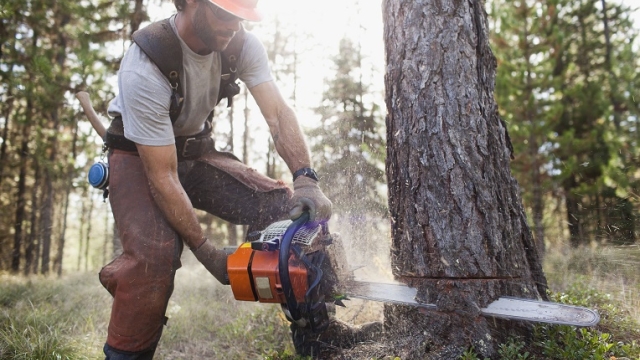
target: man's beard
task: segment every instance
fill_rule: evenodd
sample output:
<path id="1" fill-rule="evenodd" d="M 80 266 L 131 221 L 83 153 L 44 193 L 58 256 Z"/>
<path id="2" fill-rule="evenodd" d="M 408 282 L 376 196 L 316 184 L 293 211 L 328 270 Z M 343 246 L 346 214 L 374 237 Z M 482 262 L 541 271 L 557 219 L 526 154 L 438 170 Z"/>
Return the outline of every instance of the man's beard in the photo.
<path id="1" fill-rule="evenodd" d="M 205 11 L 210 11 L 201 3 L 202 8 L 200 10 L 200 7 L 194 16 L 193 23 L 194 31 L 198 38 L 203 42 L 206 47 L 206 52 L 209 53 L 215 51 L 223 51 L 228 45 L 228 41 L 219 39 L 222 37 L 230 38 L 236 33 L 233 31 L 216 31 L 212 29 L 207 19 Z"/>

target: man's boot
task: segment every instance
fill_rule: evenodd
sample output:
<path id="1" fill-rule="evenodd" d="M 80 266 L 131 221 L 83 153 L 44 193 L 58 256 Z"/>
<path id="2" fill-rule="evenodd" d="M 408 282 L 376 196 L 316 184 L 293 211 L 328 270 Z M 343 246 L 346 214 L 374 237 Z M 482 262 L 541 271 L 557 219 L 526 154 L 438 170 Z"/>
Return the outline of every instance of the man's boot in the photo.
<path id="1" fill-rule="evenodd" d="M 103 350 L 106 356 L 105 360 L 152 360 L 155 352 L 156 346 L 151 349 L 139 352 L 129 352 L 117 350 L 105 343 Z"/>

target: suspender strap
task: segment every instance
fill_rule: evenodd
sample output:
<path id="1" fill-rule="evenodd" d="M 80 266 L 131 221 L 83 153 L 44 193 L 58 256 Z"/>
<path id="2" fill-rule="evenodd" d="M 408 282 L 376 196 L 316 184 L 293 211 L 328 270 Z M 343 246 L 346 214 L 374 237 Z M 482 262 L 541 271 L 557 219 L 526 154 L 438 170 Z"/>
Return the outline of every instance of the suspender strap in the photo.
<path id="1" fill-rule="evenodd" d="M 243 47 L 246 33 L 244 28 L 241 24 L 241 29 L 236 33 L 227 47 L 221 54 L 221 78 L 219 94 L 217 101 L 219 103 L 223 98 L 227 97 L 227 107 L 231 107 L 233 102 L 233 97 L 240 92 L 240 88 L 236 81 L 238 79 L 237 66 L 237 61 Z"/>
<path id="2" fill-rule="evenodd" d="M 133 40 L 141 49 L 156 65 L 165 77 L 169 80 L 172 91 L 169 113 L 172 123 L 175 123 L 182 109 L 184 97 L 184 91 L 180 76 L 183 72 L 182 52 L 181 45 L 170 24 L 170 18 L 150 24 L 146 27 L 135 32 L 132 36 Z"/>

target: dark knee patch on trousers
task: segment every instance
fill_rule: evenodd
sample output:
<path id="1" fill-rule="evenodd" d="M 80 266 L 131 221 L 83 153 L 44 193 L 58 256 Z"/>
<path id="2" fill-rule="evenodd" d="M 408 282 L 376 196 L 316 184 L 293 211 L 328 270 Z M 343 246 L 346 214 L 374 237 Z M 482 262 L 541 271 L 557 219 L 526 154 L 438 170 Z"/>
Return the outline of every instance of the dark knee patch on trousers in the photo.
<path id="1" fill-rule="evenodd" d="M 250 186 L 229 173 L 205 162 L 197 162 L 186 176 L 184 180 L 183 185 L 194 207 L 205 211 L 222 219 L 235 224 L 252 225 L 262 224 L 267 225 L 272 222 L 286 217 L 288 202 L 291 196 L 291 191 L 287 186 L 277 187 L 270 187 L 269 191 Z M 255 179 L 256 183 L 262 179 L 273 181 L 256 172 Z"/>

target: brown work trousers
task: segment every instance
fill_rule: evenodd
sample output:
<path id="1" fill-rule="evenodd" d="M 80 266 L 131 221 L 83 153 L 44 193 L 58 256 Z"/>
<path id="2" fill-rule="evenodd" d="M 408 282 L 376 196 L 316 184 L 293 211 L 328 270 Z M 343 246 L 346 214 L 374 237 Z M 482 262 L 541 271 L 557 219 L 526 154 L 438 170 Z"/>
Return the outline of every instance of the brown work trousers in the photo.
<path id="1" fill-rule="evenodd" d="M 172 292 L 175 272 L 181 265 L 180 258 L 183 247 L 182 240 L 165 219 L 153 199 L 141 159 L 136 153 L 114 150 L 109 157 L 110 180 L 109 185 L 109 197 L 124 252 L 102 269 L 99 275 L 101 282 L 114 298 L 108 332 L 107 344 L 115 349 L 127 352 L 153 351 L 161 336 L 167 305 Z M 208 212 L 232 223 L 249 225 L 249 229 L 261 229 L 273 222 L 287 217 L 288 205 L 292 192 L 285 184 L 262 175 L 242 163 L 232 155 L 211 150 L 197 160 L 182 161 L 178 164 L 180 180 L 194 207 Z"/>

